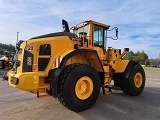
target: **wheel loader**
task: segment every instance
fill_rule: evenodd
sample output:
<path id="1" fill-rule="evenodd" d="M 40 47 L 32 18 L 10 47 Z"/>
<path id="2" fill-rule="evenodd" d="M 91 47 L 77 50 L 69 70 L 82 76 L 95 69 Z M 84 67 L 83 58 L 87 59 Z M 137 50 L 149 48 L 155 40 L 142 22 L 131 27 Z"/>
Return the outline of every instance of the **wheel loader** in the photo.
<path id="1" fill-rule="evenodd" d="M 118 39 L 118 29 L 119 28 L 115 27 L 116 32 L 116 38 L 109 37 L 107 33 L 111 30 L 109 25 L 98 22 L 91 20 L 87 20 L 74 26 L 69 29 L 68 22 L 62 19 L 63 32 L 58 32 L 34 37 L 21 43 L 18 50 L 17 54 L 17 58 L 14 63 L 13 67 L 7 74 L 4 78 L 7 79 L 10 86 L 26 91 L 37 94 L 37 98 L 43 96 L 45 93 L 58 99 L 64 106 L 73 111 L 78 112 L 86 110 L 92 107 L 95 103 L 100 93 L 104 94 L 108 91 L 115 87 L 119 87 L 126 94 L 134 96 L 140 95 L 143 90 L 145 85 L 145 74 L 144 70 L 138 62 L 131 60 L 124 60 L 123 58 L 129 50 L 129 48 L 124 48 L 124 50 L 114 48 L 110 47 L 107 47 L 107 38 Z M 85 39 L 80 36 L 83 34 L 87 35 Z"/>
<path id="2" fill-rule="evenodd" d="M 12 67 L 10 63 L 12 63 L 13 58 L 14 54 L 13 52 L 5 51 L 5 55 L 4 56 L 0 58 L 0 69 L 5 69 L 6 67 L 10 69 L 12 68 Z"/>

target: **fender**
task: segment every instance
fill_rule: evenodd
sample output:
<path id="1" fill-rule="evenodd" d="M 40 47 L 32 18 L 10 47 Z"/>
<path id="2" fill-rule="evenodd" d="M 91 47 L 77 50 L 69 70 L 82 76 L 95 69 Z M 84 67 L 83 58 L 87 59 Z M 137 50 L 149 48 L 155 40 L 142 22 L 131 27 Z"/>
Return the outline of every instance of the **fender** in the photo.
<path id="1" fill-rule="evenodd" d="M 88 52 L 93 53 L 95 54 L 100 64 L 100 66 L 103 73 L 104 71 L 104 70 L 99 57 L 96 50 L 92 50 L 82 49 L 77 49 L 73 51 L 65 56 L 62 60 L 58 68 L 50 70 L 48 76 L 54 78 L 58 77 L 62 71 L 66 64 L 66 63 L 68 60 L 69 59 L 75 55 L 79 53 L 84 53 Z"/>
<path id="2" fill-rule="evenodd" d="M 125 80 L 126 81 L 129 77 L 129 75 L 131 71 L 132 67 L 138 64 L 138 61 L 136 61 L 130 60 L 124 72 L 120 73 L 115 73 L 114 76 L 114 85 L 118 87 L 124 86 L 124 84 L 128 84 L 123 81 Z"/>
<path id="3" fill-rule="evenodd" d="M 124 78 L 127 79 L 129 78 L 129 75 L 131 71 L 132 67 L 138 64 L 138 61 L 136 61 L 130 60 L 128 65 L 127 66 L 125 70 L 125 74 Z"/>

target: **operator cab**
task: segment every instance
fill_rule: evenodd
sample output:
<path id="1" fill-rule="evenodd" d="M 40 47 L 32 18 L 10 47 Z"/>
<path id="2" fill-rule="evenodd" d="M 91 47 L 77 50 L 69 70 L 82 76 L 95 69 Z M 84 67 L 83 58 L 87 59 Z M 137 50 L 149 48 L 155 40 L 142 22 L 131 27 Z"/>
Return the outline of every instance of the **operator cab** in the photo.
<path id="1" fill-rule="evenodd" d="M 85 48 L 83 49 L 89 48 L 87 49 L 92 49 L 95 47 L 93 46 L 98 47 L 99 47 L 103 49 L 103 50 L 106 49 L 107 36 L 107 32 L 109 29 L 110 25 L 108 25 L 97 22 L 90 20 L 86 20 L 88 21 L 85 21 L 71 28 L 71 31 L 78 36 L 79 36 L 80 39 L 80 33 L 84 33 L 87 34 L 86 37 L 87 41 L 88 39 L 87 43 L 85 40 L 81 40 L 83 41 L 82 44 L 84 45 L 80 45 L 79 48 Z"/>

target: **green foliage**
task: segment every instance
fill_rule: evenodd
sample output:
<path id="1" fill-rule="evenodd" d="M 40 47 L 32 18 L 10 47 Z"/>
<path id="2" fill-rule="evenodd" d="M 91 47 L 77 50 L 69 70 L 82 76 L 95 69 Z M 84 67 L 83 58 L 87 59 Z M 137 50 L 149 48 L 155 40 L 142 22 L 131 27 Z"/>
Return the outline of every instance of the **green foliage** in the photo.
<path id="1" fill-rule="evenodd" d="M 0 43 L 0 54 L 4 54 L 4 51 L 15 51 L 15 46 L 14 46 L 11 44 L 4 44 Z"/>
<path id="2" fill-rule="evenodd" d="M 146 64 L 146 63 L 148 60 L 148 56 L 143 50 L 142 52 L 138 51 L 135 53 L 133 51 L 129 51 L 131 52 L 127 52 L 129 53 L 125 55 L 127 56 L 124 56 L 124 59 L 132 60 L 136 60 L 137 61 L 141 64 Z"/>

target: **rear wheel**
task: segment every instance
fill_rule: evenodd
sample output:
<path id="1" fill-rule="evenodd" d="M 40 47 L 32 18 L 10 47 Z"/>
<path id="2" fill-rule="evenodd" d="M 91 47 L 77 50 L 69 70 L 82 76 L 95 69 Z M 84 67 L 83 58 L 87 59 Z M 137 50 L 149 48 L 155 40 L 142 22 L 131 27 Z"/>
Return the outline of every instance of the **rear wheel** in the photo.
<path id="1" fill-rule="evenodd" d="M 145 84 L 145 74 L 144 70 L 141 65 L 137 64 L 135 67 L 134 65 L 129 75 L 129 78 L 125 81 L 126 83 L 126 85 L 122 87 L 121 88 L 124 93 L 127 94 L 135 96 L 141 94 L 142 90 L 143 91 Z"/>
<path id="2" fill-rule="evenodd" d="M 67 66 L 63 71 L 59 78 L 58 89 L 58 98 L 61 103 L 68 108 L 76 112 L 79 112 L 88 109 L 93 106 L 97 99 L 99 95 L 100 91 L 100 85 L 101 87 L 100 79 L 99 75 L 95 69 L 89 65 L 83 64 L 74 64 Z"/>
<path id="3" fill-rule="evenodd" d="M 0 61 L 0 69 L 5 69 L 4 61 Z"/>

